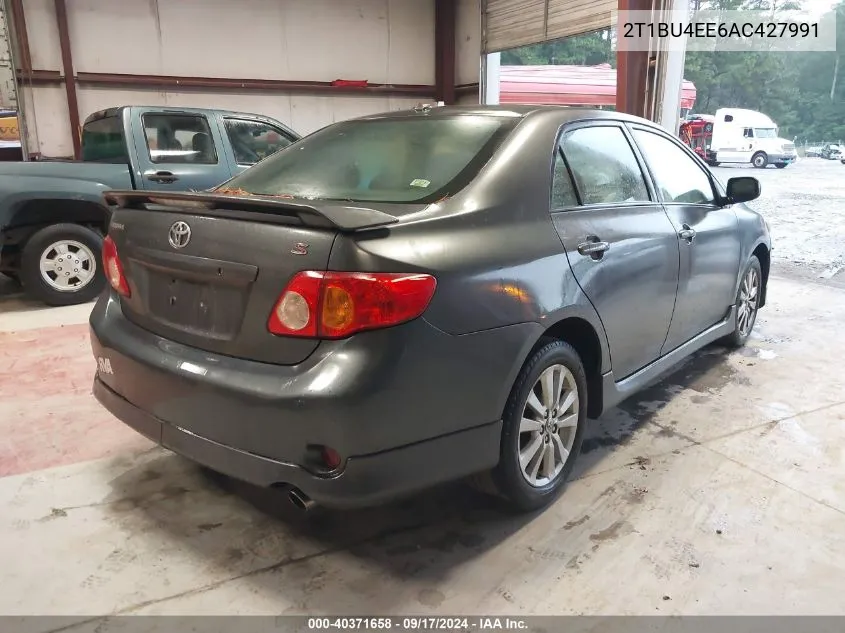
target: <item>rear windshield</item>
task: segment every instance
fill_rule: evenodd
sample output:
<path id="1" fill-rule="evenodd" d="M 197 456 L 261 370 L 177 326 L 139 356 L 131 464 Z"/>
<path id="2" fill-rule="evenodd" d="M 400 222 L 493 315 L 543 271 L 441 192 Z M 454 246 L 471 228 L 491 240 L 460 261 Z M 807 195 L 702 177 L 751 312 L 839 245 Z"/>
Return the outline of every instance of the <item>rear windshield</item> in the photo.
<path id="1" fill-rule="evenodd" d="M 99 119 L 85 123 L 82 133 L 82 161 L 113 163 L 128 163 L 128 159 L 121 118 L 114 116 Z"/>
<path id="2" fill-rule="evenodd" d="M 421 203 L 432 202 L 459 191 L 473 178 L 518 121 L 516 117 L 480 115 L 422 116 L 418 118 L 400 118 L 348 121 L 332 125 L 282 150 L 227 182 L 223 189 L 234 192 L 312 199 L 405 203 Z"/>

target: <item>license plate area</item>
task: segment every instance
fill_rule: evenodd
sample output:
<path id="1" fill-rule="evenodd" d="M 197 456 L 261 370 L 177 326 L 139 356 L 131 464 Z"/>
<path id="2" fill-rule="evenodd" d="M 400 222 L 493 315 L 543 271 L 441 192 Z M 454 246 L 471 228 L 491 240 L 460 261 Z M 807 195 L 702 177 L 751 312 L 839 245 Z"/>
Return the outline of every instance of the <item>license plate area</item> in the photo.
<path id="1" fill-rule="evenodd" d="M 170 327 L 194 334 L 221 340 L 231 340 L 238 333 L 244 313 L 247 293 L 246 288 L 242 287 L 189 280 L 158 271 L 148 269 L 148 311 L 151 317 Z"/>

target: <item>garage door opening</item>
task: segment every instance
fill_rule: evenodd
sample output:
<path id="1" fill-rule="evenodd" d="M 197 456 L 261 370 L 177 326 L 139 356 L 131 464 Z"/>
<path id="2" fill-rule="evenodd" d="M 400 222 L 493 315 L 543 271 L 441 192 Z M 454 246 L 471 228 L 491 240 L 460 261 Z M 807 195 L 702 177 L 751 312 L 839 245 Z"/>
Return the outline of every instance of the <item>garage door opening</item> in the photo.
<path id="1" fill-rule="evenodd" d="M 616 53 L 613 49 L 610 28 L 553 41 L 519 47 L 488 55 L 487 64 L 486 87 L 487 103 L 508 103 L 568 106 L 615 110 L 617 89 Z M 695 104 L 696 90 L 692 82 L 683 79 L 680 117 L 687 117 Z"/>

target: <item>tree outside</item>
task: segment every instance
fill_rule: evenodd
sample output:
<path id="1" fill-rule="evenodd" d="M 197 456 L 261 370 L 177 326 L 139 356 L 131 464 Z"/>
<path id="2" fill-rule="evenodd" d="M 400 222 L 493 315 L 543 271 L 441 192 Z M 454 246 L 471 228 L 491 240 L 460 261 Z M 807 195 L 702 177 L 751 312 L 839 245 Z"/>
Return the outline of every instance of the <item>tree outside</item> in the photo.
<path id="1" fill-rule="evenodd" d="M 697 90 L 695 112 L 712 114 L 720 107 L 736 107 L 757 110 L 768 115 L 778 123 L 781 136 L 788 138 L 797 137 L 799 141 L 834 141 L 845 138 L 845 64 L 840 58 L 845 46 L 845 0 L 834 7 L 837 19 L 837 51 L 793 53 L 737 52 L 687 52 L 684 77 L 693 82 Z M 502 54 L 502 65 L 552 65 L 557 64 L 592 65 L 608 63 L 615 67 L 616 60 L 608 30 L 507 51 Z M 771 10 L 776 16 L 777 12 L 801 9 L 801 2 L 789 0 L 703 0 L 696 5 L 701 9 L 728 10 Z"/>

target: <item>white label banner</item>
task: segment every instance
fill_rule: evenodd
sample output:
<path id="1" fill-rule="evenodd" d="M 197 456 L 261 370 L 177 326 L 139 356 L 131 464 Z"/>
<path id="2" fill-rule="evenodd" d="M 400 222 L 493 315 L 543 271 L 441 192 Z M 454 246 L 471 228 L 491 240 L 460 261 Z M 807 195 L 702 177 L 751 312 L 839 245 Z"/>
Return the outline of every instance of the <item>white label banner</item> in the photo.
<path id="1" fill-rule="evenodd" d="M 732 11 L 702 10 L 691 14 L 681 11 L 613 11 L 611 39 L 615 51 L 682 51 L 789 52 L 836 51 L 836 18 L 833 12 L 818 17 L 802 11 L 782 11 L 774 14 L 770 11 Z"/>

